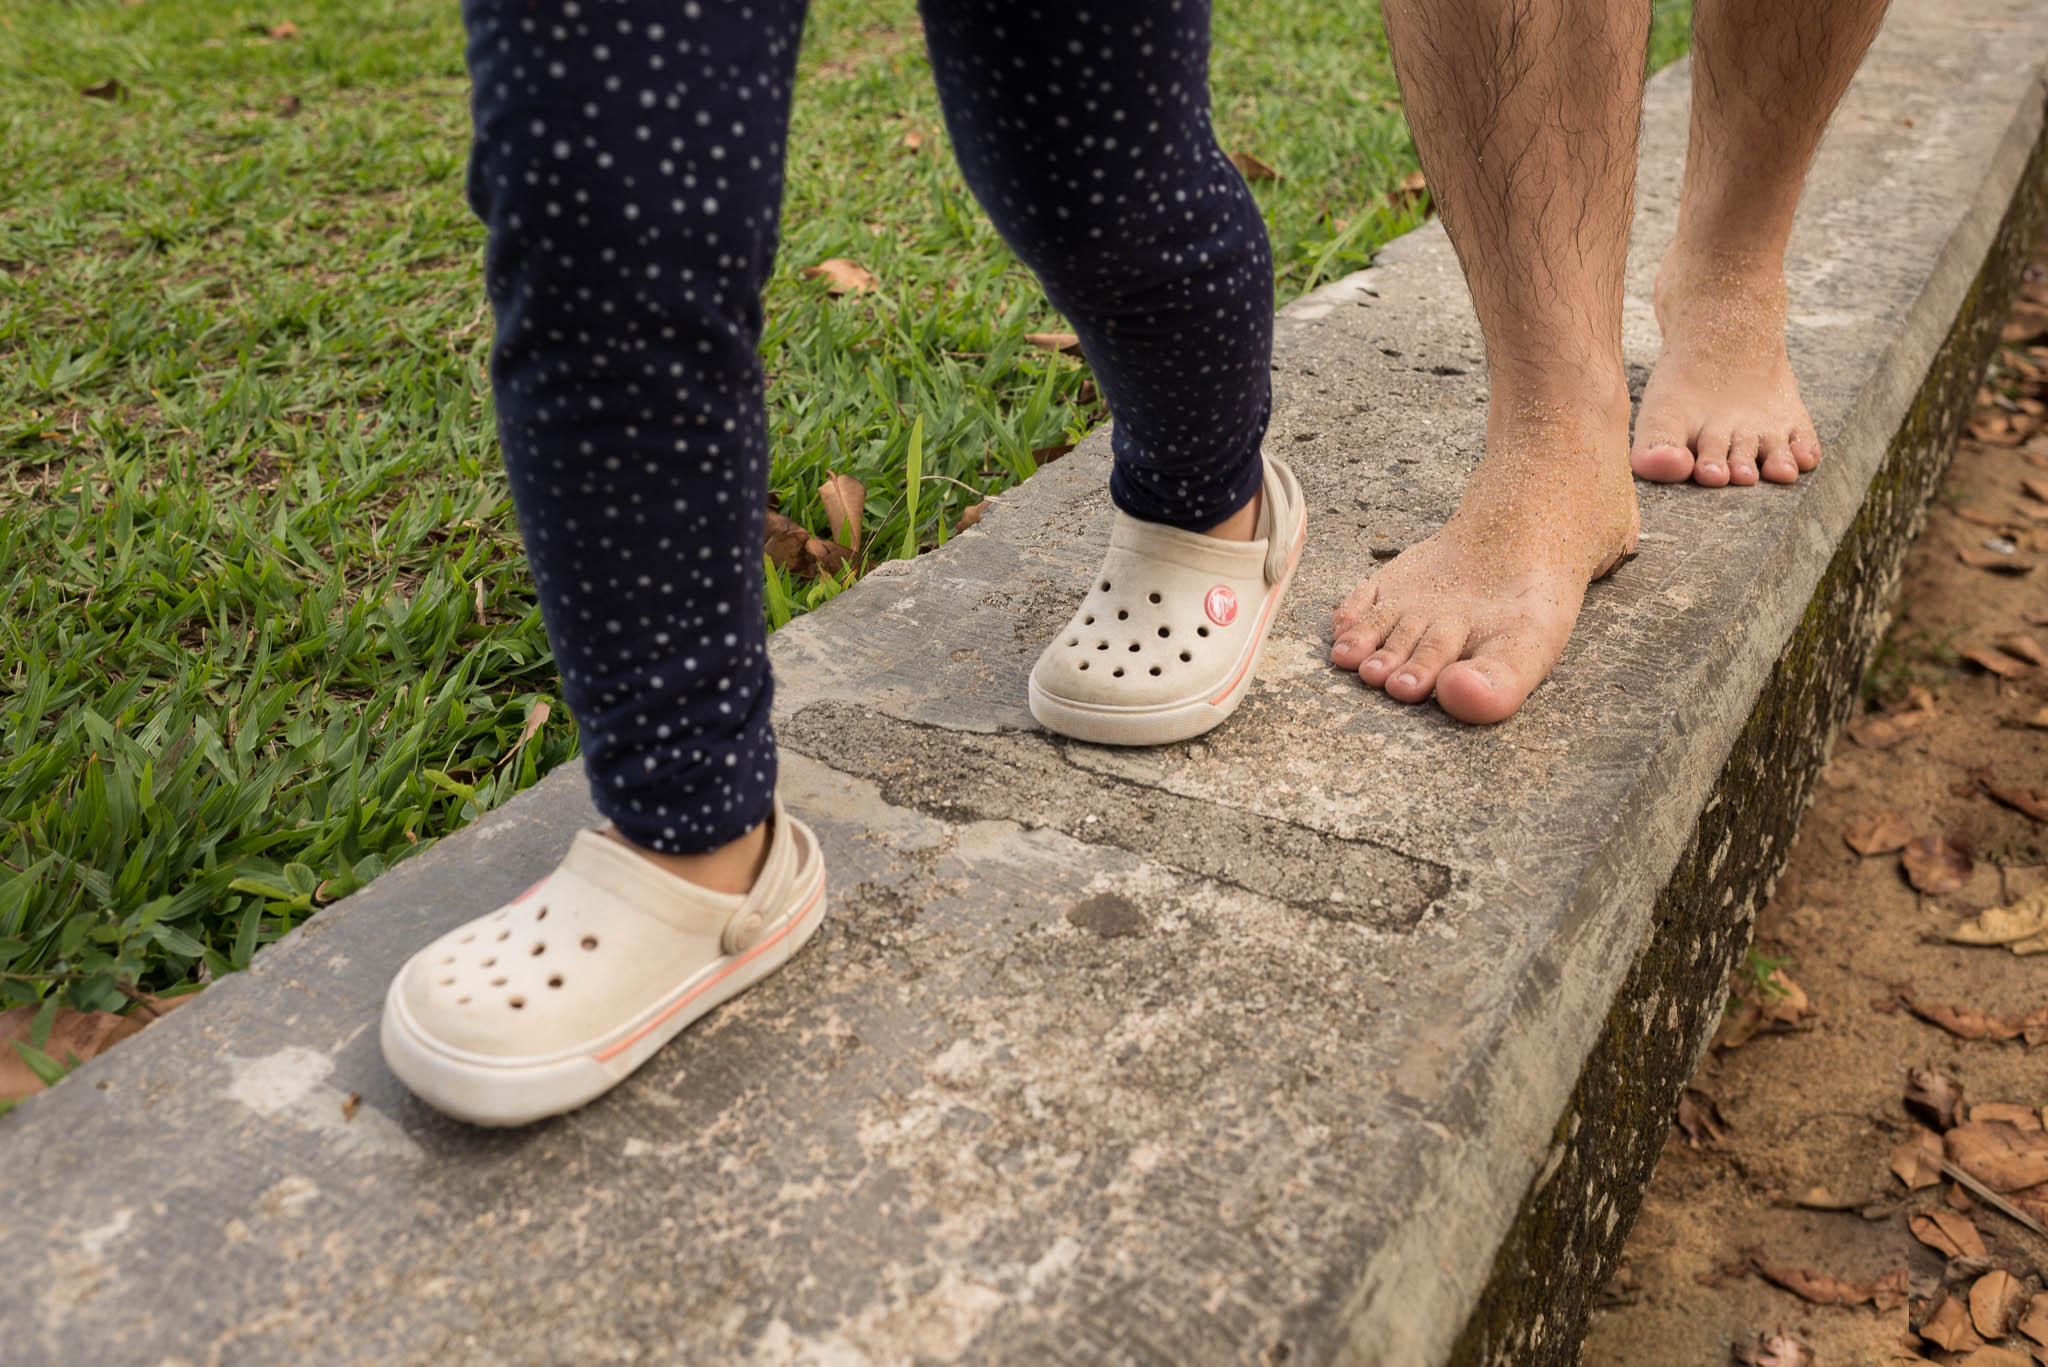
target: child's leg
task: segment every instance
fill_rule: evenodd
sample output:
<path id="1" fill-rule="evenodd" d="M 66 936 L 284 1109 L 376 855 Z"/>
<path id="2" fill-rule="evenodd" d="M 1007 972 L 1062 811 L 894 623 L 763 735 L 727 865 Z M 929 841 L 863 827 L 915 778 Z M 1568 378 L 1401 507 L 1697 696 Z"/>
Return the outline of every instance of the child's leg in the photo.
<path id="1" fill-rule="evenodd" d="M 1206 80 L 1209 8 L 1205 0 L 1138 0 L 1097 9 L 995 6 L 967 0 L 922 0 L 927 36 L 949 126 L 967 179 L 997 226 L 1075 327 L 1114 416 L 1112 496 L 1119 509 L 1107 558 L 1071 621 L 1039 658 L 1028 685 L 1032 712 L 1045 727 L 1086 741 L 1150 745 L 1199 735 L 1224 721 L 1242 700 L 1305 536 L 1300 491 L 1289 471 L 1260 452 L 1270 410 L 1272 270 L 1263 221 L 1247 187 L 1218 146 L 1209 123 Z"/>
<path id="2" fill-rule="evenodd" d="M 476 124 L 469 192 L 490 233 L 485 276 L 498 323 L 492 366 L 500 436 L 540 601 L 581 736 L 594 799 L 623 839 L 582 832 L 555 873 L 513 903 L 445 935 L 409 960 L 388 994 L 380 1038 L 388 1064 L 419 1095 L 448 1113 L 485 1124 L 516 1124 L 573 1108 L 608 1090 L 699 1015 L 776 968 L 815 931 L 824 906 L 824 863 L 810 831 L 776 805 L 760 558 L 768 460 L 759 358 L 760 294 L 774 254 L 786 123 L 802 0 L 466 0 Z"/>
<path id="3" fill-rule="evenodd" d="M 501 442 L 533 573 L 598 807 L 634 845 L 669 853 L 705 853 L 744 835 L 767 815 L 776 775 L 762 606 L 762 524 L 769 461 L 759 359 L 760 295 L 776 246 L 785 134 L 803 0 L 755 0 L 745 14 L 726 4 L 599 0 L 467 0 L 465 10 L 475 97 L 470 202 L 490 229 L 486 281 L 499 329 L 491 363 Z"/>
<path id="4" fill-rule="evenodd" d="M 1206 0 L 1141 0 L 1098 7 L 1009 7 L 962 0 L 923 0 L 922 9 L 938 88 L 963 172 L 993 221 L 1074 326 L 1115 419 L 1112 495 L 1119 508 L 1139 519 L 1205 532 L 1250 502 L 1262 486 L 1260 447 L 1269 415 L 1273 290 L 1271 258 L 1262 218 L 1249 190 L 1216 142 L 1209 120 L 1207 85 L 1209 7 Z"/>

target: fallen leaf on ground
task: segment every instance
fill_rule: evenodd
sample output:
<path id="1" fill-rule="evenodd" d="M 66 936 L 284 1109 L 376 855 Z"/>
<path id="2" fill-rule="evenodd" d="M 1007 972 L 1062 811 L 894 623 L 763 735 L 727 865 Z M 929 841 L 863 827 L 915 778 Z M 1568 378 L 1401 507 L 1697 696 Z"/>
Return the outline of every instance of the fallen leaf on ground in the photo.
<path id="1" fill-rule="evenodd" d="M 1983 791 L 1995 801 L 2020 812 L 2037 821 L 2048 822 L 2048 789 L 1999 787 L 1987 778 L 1980 780 Z"/>
<path id="2" fill-rule="evenodd" d="M 2038 501 L 2048 503 L 2048 481 L 2029 477 L 2024 477 L 2021 481 L 2022 486 L 2028 495 Z"/>
<path id="3" fill-rule="evenodd" d="M 986 499 L 963 510 L 956 528 L 956 534 L 978 525 L 986 511 L 992 504 L 993 500 Z"/>
<path id="4" fill-rule="evenodd" d="M 1985 1346 L 1972 1352 L 1958 1363 L 1956 1367 L 2035 1367 L 2034 1361 L 2027 1353 L 2000 1346 Z"/>
<path id="5" fill-rule="evenodd" d="M 2048 651 L 2034 638 L 2023 633 L 2011 633 L 1997 638 L 1993 643 L 1999 650 L 2036 666 L 2048 665 Z"/>
<path id="6" fill-rule="evenodd" d="M 1398 210 L 1421 204 L 1429 195 L 1426 177 L 1420 170 L 1409 174 L 1394 191 L 1390 191 L 1385 197 L 1387 204 Z"/>
<path id="7" fill-rule="evenodd" d="M 2016 1331 L 2027 1336 L 2043 1346 L 2048 1346 L 2048 1291 L 2031 1297 L 2029 1305 L 2015 1326 Z"/>
<path id="8" fill-rule="evenodd" d="M 74 1058 L 81 1064 L 143 1029 L 156 1017 L 141 1009 L 125 1014 L 60 1008 L 55 1014 L 41 1052 L 60 1065 L 69 1066 Z M 15 1040 L 30 1046 L 32 1025 L 40 1007 L 29 1005 L 0 1011 L 0 1101 L 17 1101 L 45 1090 L 46 1085 L 14 1046 Z M 183 998 L 152 1003 L 157 1015 L 182 1002 Z"/>
<path id="9" fill-rule="evenodd" d="M 1229 159 L 1248 183 L 1271 182 L 1279 180 L 1282 176 L 1275 168 L 1250 153 L 1238 152 L 1229 154 Z"/>
<path id="10" fill-rule="evenodd" d="M 1766 1279 L 1810 1303 L 1848 1305 L 1871 1303 L 1879 1310 L 1888 1310 L 1904 1304 L 1907 1298 L 1908 1269 L 1901 1267 L 1888 1275 L 1865 1282 L 1854 1282 L 1825 1273 L 1766 1265 L 1756 1254 L 1751 1254 L 1751 1261 L 1757 1272 Z"/>
<path id="11" fill-rule="evenodd" d="M 551 716 L 551 705 L 542 700 L 535 700 L 530 707 L 519 734 L 503 759 L 499 760 L 499 767 L 515 758 Z"/>
<path id="12" fill-rule="evenodd" d="M 1719 1147 L 1730 1132 L 1730 1127 L 1719 1111 L 1716 1101 L 1708 1094 L 1695 1088 L 1687 1088 L 1682 1092 L 1677 1109 L 1677 1122 L 1694 1149 Z"/>
<path id="13" fill-rule="evenodd" d="M 1916 1128 L 1914 1135 L 1893 1148 L 1889 1158 L 1890 1169 L 1912 1192 L 1938 1184 L 1941 1179 L 1941 1163 L 1944 1153 L 1941 1136 L 1923 1128 Z"/>
<path id="14" fill-rule="evenodd" d="M 900 146 L 906 150 L 914 153 L 921 149 L 926 136 L 919 130 L 914 128 L 905 133 L 900 141 Z"/>
<path id="15" fill-rule="evenodd" d="M 1951 1129 L 1944 1138 L 1946 1156 L 1960 1168 L 1998 1192 L 2009 1193 L 2048 1183 L 2048 1133 L 2022 1131 L 2012 1126 L 1995 1122 L 1974 1122 Z"/>
<path id="16" fill-rule="evenodd" d="M 1901 741 L 1912 731 L 1932 718 L 1937 712 L 1932 696 L 1923 686 L 1910 686 L 1902 698 L 1882 713 L 1867 714 L 1849 724 L 1847 731 L 1853 741 L 1867 748 L 1879 749 L 1891 747 Z"/>
<path id="17" fill-rule="evenodd" d="M 303 106 L 301 98 L 294 94 L 286 94 L 276 102 L 275 109 L 279 117 L 288 118 L 294 117 L 300 113 Z"/>
<path id="18" fill-rule="evenodd" d="M 2048 626 L 2048 607 L 2039 609 L 2030 609 L 2022 613 L 2022 619 L 2032 625 Z"/>
<path id="19" fill-rule="evenodd" d="M 2017 1279 L 2001 1268 L 1989 1271 L 1974 1282 L 1968 1295 L 1972 1322 L 1979 1333 L 1988 1339 L 1998 1339 L 2009 1333 L 2014 1322 L 2027 1300 L 2027 1294 Z"/>
<path id="20" fill-rule="evenodd" d="M 1874 1203 L 1869 1196 L 1851 1197 L 1844 1196 L 1824 1186 L 1813 1186 L 1792 1200 L 1794 1204 L 1805 1209 L 1836 1211 L 1858 1209 Z"/>
<path id="21" fill-rule="evenodd" d="M 2000 651 L 1981 647 L 1972 647 L 1961 652 L 1961 658 L 1981 668 L 2002 678 L 2012 678 L 2030 672 L 2031 666 Z"/>
<path id="22" fill-rule="evenodd" d="M 1961 1084 L 1948 1075 L 1928 1068 L 1914 1068 L 1908 1072 L 1908 1083 L 1903 1099 L 1906 1109 L 1936 1130 L 1945 1130 L 1959 1122 L 1963 1090 Z"/>
<path id="23" fill-rule="evenodd" d="M 266 36 L 275 41 L 287 41 L 298 38 L 300 31 L 293 21 L 286 20 L 270 26 L 264 30 Z"/>
<path id="24" fill-rule="evenodd" d="M 2021 1131 L 2040 1131 L 2043 1127 L 2041 1114 L 2032 1107 L 2011 1103 L 1989 1102 L 1974 1105 L 1969 1108 L 1968 1118 L 1971 1123 L 2001 1123 L 2010 1125 Z"/>
<path id="25" fill-rule="evenodd" d="M 1759 1333 L 1753 1341 L 1746 1339 L 1735 1347 L 1735 1361 L 1743 1367 L 1813 1367 L 1814 1357 L 1812 1349 L 1800 1341 L 1782 1333 Z"/>
<path id="26" fill-rule="evenodd" d="M 851 553 L 846 547 L 814 537 L 799 523 L 772 509 L 765 514 L 765 552 L 777 566 L 802 578 L 812 579 L 840 574 L 851 561 Z"/>
<path id="27" fill-rule="evenodd" d="M 855 477 L 829 471 L 819 490 L 820 499 L 825 509 L 828 524 L 836 540 L 856 554 L 860 549 L 866 493 L 865 485 Z"/>
<path id="28" fill-rule="evenodd" d="M 1936 1210 L 1911 1215 L 1908 1228 L 1920 1242 L 1940 1253 L 1946 1258 L 1986 1256 L 1988 1251 L 1979 1232 L 1966 1216 L 1950 1210 Z"/>
<path id="29" fill-rule="evenodd" d="M 1890 853 L 1903 849 L 1912 837 L 1911 829 L 1904 815 L 1896 811 L 1886 810 L 1851 823 L 1843 833 L 1846 843 L 1859 854 L 1869 856 Z"/>
<path id="30" fill-rule="evenodd" d="M 122 100 L 128 97 L 128 90 L 117 78 L 111 78 L 80 88 L 81 95 L 90 98 L 109 100 Z"/>
<path id="31" fill-rule="evenodd" d="M 1785 1033 L 1798 1029 L 1800 1021 L 1813 1014 L 1809 1000 L 1801 988 L 1778 968 L 1768 976 L 1761 987 L 1745 974 L 1737 988 L 1737 1006 L 1723 1016 L 1712 1042 L 1714 1047 L 1726 1050 L 1739 1047 L 1760 1032 Z"/>
<path id="32" fill-rule="evenodd" d="M 1034 449 L 1031 454 L 1035 465 L 1041 467 L 1058 460 L 1073 450 L 1073 443 L 1058 443 Z"/>
<path id="33" fill-rule="evenodd" d="M 832 258 L 800 271 L 801 278 L 808 279 L 821 278 L 827 281 L 827 294 L 835 296 L 863 293 L 873 290 L 878 282 L 874 275 L 853 261 L 842 258 Z"/>
<path id="34" fill-rule="evenodd" d="M 1951 942 L 1975 945 L 1998 945 L 2009 944 L 2048 932 L 2048 886 L 2043 886 L 2009 906 L 1988 908 L 1976 917 L 1952 930 L 1947 937 Z"/>
<path id="35" fill-rule="evenodd" d="M 2048 729 L 2048 705 L 2044 705 L 2028 719 L 2027 725 L 2037 729 Z"/>
<path id="36" fill-rule="evenodd" d="M 1920 1002 L 1909 989 L 1899 989 L 1894 998 L 1916 1016 L 1963 1039 L 2005 1041 L 2024 1037 L 2029 1047 L 2048 1039 L 2048 1004 L 2012 1018 L 1995 1017 L 1977 1008 Z"/>
<path id="37" fill-rule="evenodd" d="M 1027 345 L 1044 350 L 1072 354 L 1079 354 L 1079 339 L 1075 333 L 1030 333 L 1023 336 Z"/>
<path id="38" fill-rule="evenodd" d="M 1958 551 L 1958 557 L 1966 565 L 1995 572 L 2016 575 L 2023 575 L 2031 572 L 2035 567 L 2034 562 L 2014 554 L 2003 554 L 1985 549 L 1965 548 Z"/>
<path id="39" fill-rule="evenodd" d="M 1971 508 L 1958 508 L 1954 510 L 1958 517 L 1973 524 L 1989 528 L 2002 530 L 2012 525 L 2010 519 Z"/>
<path id="40" fill-rule="evenodd" d="M 1952 1295 L 1943 1300 L 1918 1328 L 1917 1332 L 1926 1340 L 1948 1351 L 1966 1351 L 1984 1346 L 1984 1342 L 1972 1326 L 1968 1312 L 1962 1302 Z"/>
<path id="41" fill-rule="evenodd" d="M 1926 836 L 1909 841 L 1902 852 L 1902 866 L 1910 883 L 1923 894 L 1938 895 L 1959 889 L 1965 885 L 1974 867 L 1973 855 L 1959 843 L 1948 837 Z"/>

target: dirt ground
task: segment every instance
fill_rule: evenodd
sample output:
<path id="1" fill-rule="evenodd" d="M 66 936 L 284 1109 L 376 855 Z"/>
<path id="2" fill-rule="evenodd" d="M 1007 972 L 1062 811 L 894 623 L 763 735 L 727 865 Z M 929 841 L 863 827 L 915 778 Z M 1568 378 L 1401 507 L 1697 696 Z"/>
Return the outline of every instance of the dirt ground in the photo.
<path id="1" fill-rule="evenodd" d="M 1944 492 L 1909 556 L 1894 627 L 1866 690 L 1878 695 L 1835 749 L 1737 983 L 1757 1006 L 1727 1023 L 1677 1116 L 1620 1270 L 1596 1307 L 1583 1355 L 1584 1367 L 1847 1367 L 1924 1361 L 2002 1367 L 2048 1364 L 2048 1341 L 2009 1328 L 2016 1319 L 2048 1336 L 2048 1241 L 1923 1167 L 1918 1191 L 1893 1173 L 1893 1151 L 1926 1131 L 1937 1164 L 1945 1142 L 1932 1134 L 1965 1118 L 1986 1124 L 1945 1137 L 1951 1160 L 1974 1133 L 2011 1141 L 2048 1164 L 2039 1115 L 2048 1098 L 2048 1047 L 1955 1035 L 1903 1005 L 1971 1007 L 2000 1019 L 2035 1014 L 2029 1034 L 2048 1045 L 2048 957 L 1946 940 L 1969 918 L 2041 890 L 2048 915 L 2048 666 L 2048 617 L 2048 383 L 2048 242 L 2037 253 Z M 1951 1263 L 1913 1234 L 1912 1216 L 1939 1211 L 1964 1213 L 1986 1246 Z M 1988 1350 L 1949 1351 L 1914 1333 L 1953 1291 L 1959 1303 L 1929 1327 L 1934 1335 L 1967 1347 L 1969 1311 L 2011 1330 Z M 1920 1068 L 1960 1084 L 1963 1118 L 1939 1097 L 1916 1118 L 1903 1099 Z M 2038 566 L 2020 575 L 1964 563 L 1973 559 Z M 2037 809 L 2033 817 L 1986 794 L 1986 783 Z M 2048 1217 L 2048 1184 L 2020 1203 Z M 1898 851 L 1906 837 L 1946 838 L 1948 844 Z M 1777 961 L 1783 996 L 1756 985 Z M 1971 1113 L 1981 1103 L 2018 1103 L 2019 1109 Z M 1967 1016 L 1954 1023 L 1972 1033 L 1987 1023 Z M 1915 890 L 1908 862 L 1935 892 Z M 1964 657 L 1972 649 L 2011 678 Z"/>

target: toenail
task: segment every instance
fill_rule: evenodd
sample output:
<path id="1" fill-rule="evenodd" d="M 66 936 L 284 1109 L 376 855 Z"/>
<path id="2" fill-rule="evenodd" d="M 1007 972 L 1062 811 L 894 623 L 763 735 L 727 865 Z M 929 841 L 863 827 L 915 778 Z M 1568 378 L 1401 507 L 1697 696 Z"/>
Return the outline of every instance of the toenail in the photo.
<path id="1" fill-rule="evenodd" d="M 1404 672 L 1395 676 L 1394 682 L 1406 686 L 1414 686 L 1418 681 L 1416 676 L 1411 673 Z"/>

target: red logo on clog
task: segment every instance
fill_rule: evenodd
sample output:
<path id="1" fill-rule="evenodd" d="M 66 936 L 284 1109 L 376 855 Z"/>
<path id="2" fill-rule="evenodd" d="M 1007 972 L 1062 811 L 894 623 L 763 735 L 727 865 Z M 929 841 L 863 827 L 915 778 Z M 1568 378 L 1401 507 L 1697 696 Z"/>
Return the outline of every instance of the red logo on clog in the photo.
<path id="1" fill-rule="evenodd" d="M 1209 590 L 1205 598 L 1205 610 L 1211 620 L 1221 626 L 1227 626 L 1234 620 L 1238 607 L 1234 592 L 1226 585 L 1218 585 Z"/>

